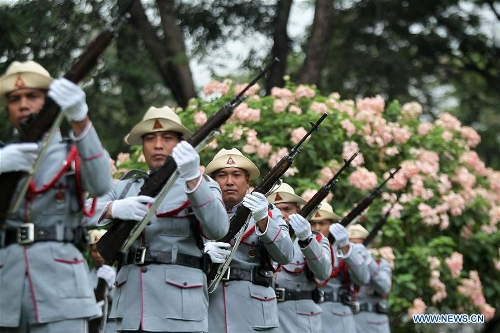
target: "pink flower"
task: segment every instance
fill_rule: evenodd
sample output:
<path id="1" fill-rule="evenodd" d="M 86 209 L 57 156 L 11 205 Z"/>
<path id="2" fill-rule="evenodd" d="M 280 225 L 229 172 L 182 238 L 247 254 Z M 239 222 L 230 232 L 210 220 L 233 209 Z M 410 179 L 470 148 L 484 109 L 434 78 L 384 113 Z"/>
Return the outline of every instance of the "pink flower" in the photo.
<path id="1" fill-rule="evenodd" d="M 347 137 L 350 137 L 355 134 L 356 130 L 356 128 L 349 119 L 345 119 L 341 121 L 341 125 L 344 129 L 346 132 Z"/>
<path id="2" fill-rule="evenodd" d="M 297 144 L 307 133 L 307 132 L 302 126 L 291 131 L 291 142 L 294 142 L 292 143 Z M 307 141 L 311 138 L 309 137 L 305 140 Z"/>
<path id="3" fill-rule="evenodd" d="M 386 260 L 391 268 L 392 269 L 394 269 L 394 264 L 395 256 L 391 247 L 387 246 L 386 246 L 378 249 L 379 254 L 382 258 Z"/>
<path id="4" fill-rule="evenodd" d="M 451 256 L 450 257 L 445 259 L 445 262 L 449 268 L 452 276 L 454 278 L 458 278 L 460 275 L 460 273 L 463 268 L 463 255 L 457 252 L 453 252 Z"/>
<path id="5" fill-rule="evenodd" d="M 387 182 L 387 188 L 391 190 L 392 191 L 399 191 L 406 187 L 407 183 L 407 179 L 404 174 L 404 173 L 400 171 L 394 175 L 394 177 Z"/>
<path id="6" fill-rule="evenodd" d="M 486 323 L 487 322 L 493 318 L 496 310 L 490 305 L 486 303 L 478 307 L 480 308 L 480 312 L 484 315 L 485 319 Z"/>
<path id="7" fill-rule="evenodd" d="M 281 159 L 289 153 L 288 149 L 286 148 L 279 148 L 277 152 L 272 153 L 269 159 L 268 164 L 271 168 L 275 166 Z"/>
<path id="8" fill-rule="evenodd" d="M 426 305 L 421 298 L 417 298 L 413 300 L 413 307 L 412 307 L 408 309 L 408 315 L 411 319 L 415 314 L 424 314 L 426 309 Z"/>
<path id="9" fill-rule="evenodd" d="M 468 146 L 472 148 L 477 146 L 480 143 L 481 139 L 479 135 L 476 130 L 471 127 L 465 126 L 460 129 L 460 131 L 461 137 L 466 140 Z"/>
<path id="10" fill-rule="evenodd" d="M 343 147 L 342 158 L 348 160 L 354 153 L 358 152 L 358 154 L 355 159 L 351 162 L 351 167 L 356 167 L 361 165 L 364 163 L 364 159 L 363 154 L 359 152 L 359 148 L 357 142 L 353 141 L 344 141 L 343 143 Z"/>
<path id="11" fill-rule="evenodd" d="M 260 87 L 258 83 L 256 83 L 256 84 L 250 87 L 244 94 L 244 95 L 249 96 L 256 95 L 259 93 L 260 89 Z M 247 85 L 247 83 L 243 84 L 237 84 L 235 87 L 234 91 L 235 95 L 238 95 Z"/>
<path id="12" fill-rule="evenodd" d="M 359 189 L 363 191 L 373 189 L 377 184 L 377 175 L 373 172 L 368 171 L 365 167 L 359 167 L 349 175 L 349 183 L 354 187 Z"/>
<path id="13" fill-rule="evenodd" d="M 383 113 L 385 107 L 385 103 L 383 99 L 380 95 L 376 95 L 375 97 L 369 97 L 361 99 L 356 100 L 356 107 L 360 110 L 370 110 L 375 112 L 379 114 Z"/>
<path id="14" fill-rule="evenodd" d="M 280 113 L 285 111 L 289 103 L 285 100 L 283 99 L 275 99 L 273 103 L 273 112 L 276 113 Z"/>
<path id="15" fill-rule="evenodd" d="M 301 114 L 302 114 L 302 112 L 301 108 L 295 105 L 290 105 L 288 110 L 290 113 Z"/>
<path id="16" fill-rule="evenodd" d="M 267 143 L 260 143 L 257 147 L 257 155 L 258 157 L 263 159 L 268 157 L 272 149 L 272 148 L 271 144 Z"/>
<path id="17" fill-rule="evenodd" d="M 461 124 L 459 120 L 457 118 L 446 112 L 444 112 L 440 114 L 438 119 L 435 123 L 438 125 L 442 126 L 443 128 L 451 130 L 458 131 L 460 130 Z"/>
<path id="18" fill-rule="evenodd" d="M 205 124 L 207 120 L 207 116 L 205 112 L 201 111 L 194 113 L 194 122 L 197 127 L 199 127 Z"/>
<path id="19" fill-rule="evenodd" d="M 308 201 L 319 191 L 315 189 L 308 189 L 304 191 L 301 196 L 305 201 Z"/>
<path id="20" fill-rule="evenodd" d="M 323 186 L 327 184 L 333 177 L 334 174 L 333 173 L 330 167 L 323 167 L 320 172 L 320 176 L 316 181 L 317 184 L 321 186 Z"/>
<path id="21" fill-rule="evenodd" d="M 437 257 L 433 257 L 431 256 L 427 258 L 427 260 L 429 263 L 429 267 L 431 271 L 433 271 L 440 267 L 440 261 Z"/>
<path id="22" fill-rule="evenodd" d="M 119 153 L 117 157 L 116 164 L 117 167 L 126 162 L 130 160 L 130 154 L 128 153 Z"/>
<path id="23" fill-rule="evenodd" d="M 319 114 L 327 113 L 328 112 L 328 108 L 326 105 L 326 104 L 314 101 L 314 102 L 311 103 L 309 107 L 312 112 Z"/>
<path id="24" fill-rule="evenodd" d="M 429 122 L 424 122 L 426 123 L 421 123 L 418 127 L 418 133 L 420 136 L 424 136 L 428 134 L 428 133 L 434 129 L 434 124 Z"/>
<path id="25" fill-rule="evenodd" d="M 423 110 L 422 106 L 417 102 L 411 102 L 409 103 L 405 103 L 402 107 L 402 114 L 405 115 L 409 116 L 411 118 L 416 118 L 420 116 L 422 114 Z"/>
<path id="26" fill-rule="evenodd" d="M 304 85 L 299 85 L 296 90 L 295 93 L 296 100 L 297 99 L 305 98 L 309 99 L 312 99 L 315 95 L 315 91 L 312 89 Z"/>
<path id="27" fill-rule="evenodd" d="M 271 90 L 271 96 L 274 97 L 282 99 L 286 99 L 290 101 L 292 101 L 294 98 L 294 94 L 290 90 L 285 88 L 273 87 Z"/>
<path id="28" fill-rule="evenodd" d="M 399 145 L 406 143 L 410 139 L 412 134 L 411 130 L 407 127 L 391 126 L 393 137 L 394 142 Z"/>
<path id="29" fill-rule="evenodd" d="M 230 82 L 226 81 L 222 82 L 216 80 L 208 83 L 204 88 L 203 93 L 207 96 L 218 93 L 224 95 L 228 93 L 230 86 Z"/>

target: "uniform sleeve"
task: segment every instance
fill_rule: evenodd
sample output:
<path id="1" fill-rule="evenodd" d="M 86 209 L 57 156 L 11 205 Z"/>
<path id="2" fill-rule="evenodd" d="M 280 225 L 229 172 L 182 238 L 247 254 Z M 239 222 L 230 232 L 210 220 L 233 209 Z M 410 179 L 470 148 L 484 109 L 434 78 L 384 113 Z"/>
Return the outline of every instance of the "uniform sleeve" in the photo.
<path id="1" fill-rule="evenodd" d="M 352 243 L 349 244 L 351 248 L 349 252 L 348 256 L 344 257 L 345 262 L 348 266 L 350 282 L 360 285 L 365 285 L 369 283 L 370 279 L 370 273 L 367 264 L 363 255 L 363 248 Z"/>
<path id="2" fill-rule="evenodd" d="M 97 199 L 96 209 L 94 215 L 86 219 L 86 225 L 91 226 L 104 226 L 110 223 L 113 219 L 104 219 L 103 217 L 110 203 L 118 198 L 118 194 L 121 191 L 117 188 L 123 188 L 123 181 L 119 181 L 112 187 L 110 191 Z M 92 199 L 88 199 L 86 203 L 87 209 L 89 209 L 92 203 Z"/>
<path id="3" fill-rule="evenodd" d="M 255 232 L 263 242 L 272 260 L 280 264 L 285 265 L 291 262 L 294 256 L 294 248 L 289 234 L 289 230 L 288 226 L 282 217 L 281 211 L 274 206 L 273 206 L 268 215 L 268 223 L 267 228 L 264 232 L 260 232 L 258 227 L 256 227 Z"/>
<path id="4" fill-rule="evenodd" d="M 371 278 L 371 283 L 376 292 L 381 295 L 386 295 L 390 292 L 392 285 L 392 270 L 389 264 L 385 259 L 381 259 L 379 264 L 374 259 L 372 264 L 369 267 Z"/>
<path id="5" fill-rule="evenodd" d="M 110 157 L 108 153 L 103 147 L 97 133 L 91 123 L 88 123 L 89 129 L 85 128 L 83 133 L 77 138 L 73 137 L 75 141 L 80 156 L 81 168 L 81 174 L 83 190 L 88 192 L 93 197 L 101 196 L 110 190 L 113 185 L 113 181 L 110 164 Z"/>
<path id="6" fill-rule="evenodd" d="M 314 275 L 315 280 L 321 283 L 325 281 L 330 277 L 332 270 L 332 261 L 330 247 L 328 239 L 320 234 L 316 234 L 312 239 L 308 245 L 304 248 L 301 248 L 301 250 L 306 259 L 307 265 L 308 267 Z"/>
<path id="7" fill-rule="evenodd" d="M 198 185 L 194 190 L 187 192 L 187 194 L 194 212 L 197 218 L 200 222 L 201 232 L 207 237 L 211 239 L 219 239 L 226 235 L 229 229 L 229 218 L 222 201 L 222 196 L 220 188 L 217 182 L 216 182 L 208 176 L 202 176 L 202 177 Z"/>

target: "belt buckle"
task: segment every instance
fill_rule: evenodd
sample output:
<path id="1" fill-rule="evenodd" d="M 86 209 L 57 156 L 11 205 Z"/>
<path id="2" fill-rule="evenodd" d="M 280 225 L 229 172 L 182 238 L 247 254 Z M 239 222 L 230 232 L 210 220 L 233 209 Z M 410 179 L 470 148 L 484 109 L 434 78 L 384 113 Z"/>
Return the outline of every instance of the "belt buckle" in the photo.
<path id="1" fill-rule="evenodd" d="M 229 266 L 226 271 L 223 275 L 222 279 L 220 280 L 225 281 L 229 281 L 230 273 L 231 269 Z"/>
<path id="2" fill-rule="evenodd" d="M 279 302 L 285 301 L 285 288 L 275 288 L 275 292 L 278 303 Z"/>
<path id="3" fill-rule="evenodd" d="M 32 223 L 23 223 L 18 227 L 17 234 L 17 243 L 22 245 L 26 245 L 31 244 L 34 242 L 34 224 Z"/>
<path id="4" fill-rule="evenodd" d="M 135 250 L 134 261 L 133 263 L 136 265 L 143 265 L 145 260 L 146 250 L 146 248 L 144 247 L 140 247 Z"/>
<path id="5" fill-rule="evenodd" d="M 360 303 L 357 301 L 352 301 L 350 305 L 351 309 L 353 313 L 354 314 L 358 314 L 360 311 Z"/>

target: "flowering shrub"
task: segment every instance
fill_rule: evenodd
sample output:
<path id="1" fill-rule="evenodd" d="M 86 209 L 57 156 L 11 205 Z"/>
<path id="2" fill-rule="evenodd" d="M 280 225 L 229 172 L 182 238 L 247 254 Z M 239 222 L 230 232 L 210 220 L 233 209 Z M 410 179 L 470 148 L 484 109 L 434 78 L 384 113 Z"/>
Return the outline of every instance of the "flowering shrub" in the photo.
<path id="1" fill-rule="evenodd" d="M 324 112 L 330 114 L 306 142 L 283 179 L 308 200 L 319 187 L 325 184 L 354 152 L 360 151 L 351 167 L 342 174 L 328 199 L 338 215 L 345 215 L 391 172 L 401 165 L 401 170 L 387 184 L 380 197 L 374 201 L 366 214 L 365 228 L 371 230 L 380 217 L 391 208 L 390 216 L 381 236 L 376 239 L 379 248 L 378 253 L 394 264 L 393 288 L 390 296 L 391 312 L 400 319 L 409 314 L 422 313 L 429 305 L 447 313 L 482 313 L 491 318 L 500 298 L 500 285 L 498 281 L 500 266 L 500 235 L 497 228 L 500 217 L 500 173 L 485 166 L 473 149 L 481 140 L 474 128 L 461 126 L 459 120 L 447 113 L 442 113 L 434 123 L 421 121 L 422 107 L 414 102 L 402 104 L 394 100 L 388 106 L 380 96 L 356 100 L 342 100 L 338 94 L 322 95 L 313 86 L 295 85 L 289 81 L 286 88 L 273 88 L 270 96 L 260 97 L 257 85 L 247 92 L 247 99 L 236 108 L 232 117 L 220 130 L 221 134 L 210 142 L 200 153 L 202 163 L 206 165 L 220 149 L 237 147 L 261 169 L 261 178 L 299 141 L 310 127 L 309 123 L 317 121 Z M 208 99 L 192 99 L 185 110 L 177 110 L 185 126 L 195 130 L 245 87 L 226 80 L 209 84 L 204 91 Z"/>

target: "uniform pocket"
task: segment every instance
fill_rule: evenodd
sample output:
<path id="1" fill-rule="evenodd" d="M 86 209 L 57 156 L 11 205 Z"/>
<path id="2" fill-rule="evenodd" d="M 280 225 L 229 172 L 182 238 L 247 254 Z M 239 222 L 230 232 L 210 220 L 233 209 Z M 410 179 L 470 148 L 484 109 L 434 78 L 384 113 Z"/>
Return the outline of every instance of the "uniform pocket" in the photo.
<path id="1" fill-rule="evenodd" d="M 299 301 L 295 302 L 296 306 L 297 322 L 297 327 L 310 327 L 312 332 L 321 332 L 321 318 L 319 317 L 323 312 L 320 306 L 312 301 Z"/>
<path id="2" fill-rule="evenodd" d="M 262 329 L 277 328 L 279 325 L 277 304 L 275 292 L 272 288 L 267 288 L 257 285 L 249 284 L 249 288 L 251 300 L 252 327 L 257 330 Z"/>
<path id="3" fill-rule="evenodd" d="M 116 282 L 115 287 L 113 291 L 113 303 L 111 317 L 123 318 L 126 307 L 126 292 L 124 292 L 124 287 L 127 281 L 129 273 L 130 268 L 127 266 L 123 266 L 119 271 L 116 278 Z"/>
<path id="4" fill-rule="evenodd" d="M 201 321 L 206 319 L 208 310 L 208 296 L 204 274 L 201 270 L 188 268 L 178 267 L 171 265 L 166 270 L 166 296 L 169 306 L 166 307 L 166 318 L 184 320 Z"/>
<path id="5" fill-rule="evenodd" d="M 61 298 L 88 298 L 93 297 L 93 292 L 90 281 L 88 267 L 86 262 L 80 252 L 71 244 L 63 244 L 59 243 L 52 247 L 53 252 L 54 270 L 55 275 L 60 282 L 57 283 L 59 294 Z"/>

